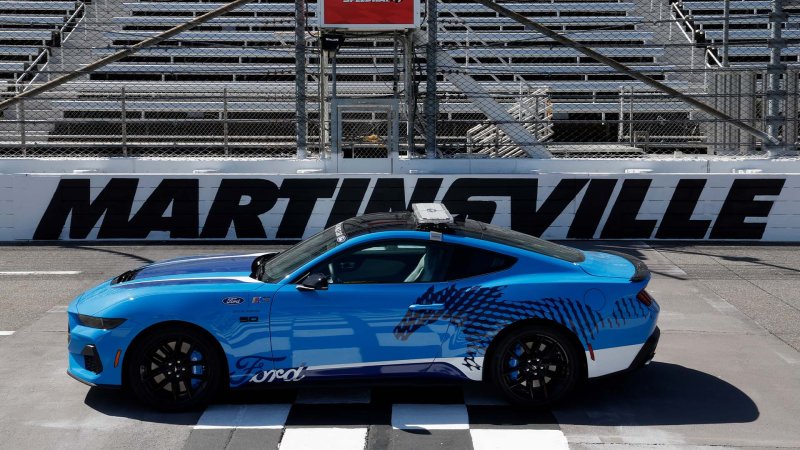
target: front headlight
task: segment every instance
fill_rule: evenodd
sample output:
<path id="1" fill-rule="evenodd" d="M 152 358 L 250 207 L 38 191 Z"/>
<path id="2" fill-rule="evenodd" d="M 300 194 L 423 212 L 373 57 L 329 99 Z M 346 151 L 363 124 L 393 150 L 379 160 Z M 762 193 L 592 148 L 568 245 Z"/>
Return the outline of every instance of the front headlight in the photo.
<path id="1" fill-rule="evenodd" d="M 83 326 L 92 328 L 103 329 L 113 329 L 117 327 L 123 323 L 127 319 L 117 318 L 103 318 L 79 314 L 77 314 L 78 320 Z"/>

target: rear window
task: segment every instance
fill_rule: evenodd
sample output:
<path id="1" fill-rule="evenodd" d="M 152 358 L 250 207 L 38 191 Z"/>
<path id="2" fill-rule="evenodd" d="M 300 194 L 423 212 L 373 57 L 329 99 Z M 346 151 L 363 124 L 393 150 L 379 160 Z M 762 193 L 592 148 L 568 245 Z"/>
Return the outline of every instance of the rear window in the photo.
<path id="1" fill-rule="evenodd" d="M 515 258 L 488 251 L 456 245 L 452 245 L 445 276 L 445 281 L 452 281 L 497 272 L 509 268 L 516 262 Z"/>
<path id="2" fill-rule="evenodd" d="M 550 242 L 530 235 L 507 229 L 488 224 L 473 222 L 479 227 L 471 226 L 466 227 L 464 235 L 469 237 L 473 237 L 522 249 L 563 260 L 572 263 L 576 263 L 584 261 L 585 257 L 582 251 L 572 248 Z"/>

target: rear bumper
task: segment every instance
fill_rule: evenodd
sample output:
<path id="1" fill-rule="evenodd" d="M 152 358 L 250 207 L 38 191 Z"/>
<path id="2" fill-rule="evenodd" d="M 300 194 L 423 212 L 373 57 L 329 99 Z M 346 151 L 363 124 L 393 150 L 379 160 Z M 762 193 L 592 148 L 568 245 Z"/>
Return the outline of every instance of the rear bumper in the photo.
<path id="1" fill-rule="evenodd" d="M 654 358 L 656 350 L 660 337 L 660 329 L 656 326 L 653 332 L 642 347 L 636 356 L 628 369 L 629 370 L 635 370 L 645 366 Z"/>

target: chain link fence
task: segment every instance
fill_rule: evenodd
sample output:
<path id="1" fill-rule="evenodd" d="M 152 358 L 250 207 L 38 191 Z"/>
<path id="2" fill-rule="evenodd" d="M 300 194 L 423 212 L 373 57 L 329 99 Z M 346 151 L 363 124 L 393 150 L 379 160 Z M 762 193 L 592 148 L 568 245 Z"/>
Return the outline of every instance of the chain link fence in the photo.
<path id="1" fill-rule="evenodd" d="M 498 4 L 577 43 L 571 48 L 529 28 L 513 17 L 465 0 L 439 1 L 433 15 L 424 15 L 422 29 L 414 31 L 324 33 L 336 41 L 334 46 L 324 48 L 316 19 L 317 3 L 300 4 L 307 25 L 302 31 L 305 55 L 296 52 L 296 3 L 257 0 L 64 84 L 3 109 L 0 118 L 0 157 L 78 157 L 373 158 L 682 157 L 686 155 L 757 156 L 793 155 L 797 149 L 800 58 L 800 3 L 789 0 L 592 0 L 502 1 Z M 0 0 L 0 100 L 11 98 L 225 5 L 219 2 L 134 0 L 20 1 Z M 710 106 L 735 120 L 722 120 L 584 53 L 585 47 Z M 766 142 L 741 125 L 766 132 L 776 142 Z M 304 63 L 305 77 L 296 76 L 298 54 Z M 435 40 L 430 43 L 429 23 L 435 24 Z"/>

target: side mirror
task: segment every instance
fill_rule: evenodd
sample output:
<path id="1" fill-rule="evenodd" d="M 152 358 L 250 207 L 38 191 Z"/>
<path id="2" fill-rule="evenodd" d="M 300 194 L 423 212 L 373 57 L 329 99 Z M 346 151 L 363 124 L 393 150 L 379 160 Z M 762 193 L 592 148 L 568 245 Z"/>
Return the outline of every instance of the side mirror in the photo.
<path id="1" fill-rule="evenodd" d="M 312 273 L 303 280 L 301 284 L 296 285 L 296 289 L 302 291 L 328 290 L 328 278 L 324 275 L 320 273 Z"/>

